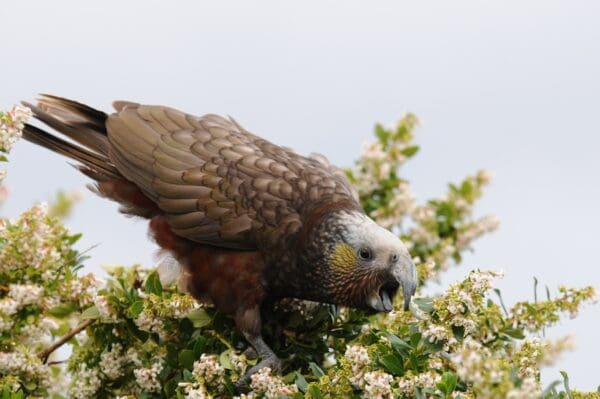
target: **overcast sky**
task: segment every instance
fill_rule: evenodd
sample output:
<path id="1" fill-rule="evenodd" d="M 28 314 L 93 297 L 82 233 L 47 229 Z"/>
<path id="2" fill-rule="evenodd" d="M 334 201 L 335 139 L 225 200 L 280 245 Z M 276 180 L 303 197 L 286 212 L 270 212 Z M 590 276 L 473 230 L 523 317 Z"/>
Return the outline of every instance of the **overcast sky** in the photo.
<path id="1" fill-rule="evenodd" d="M 444 278 L 444 284 L 460 279 L 472 268 L 504 269 L 506 276 L 499 284 L 508 303 L 532 297 L 533 276 L 554 290 L 561 284 L 600 286 L 598 255 L 600 216 L 600 156 L 600 3 L 596 1 L 382 1 L 374 2 L 340 1 L 263 2 L 237 1 L 203 2 L 113 1 L 91 2 L 59 1 L 37 2 L 4 0 L 0 9 L 1 61 L 0 109 L 44 91 L 70 97 L 107 111 L 114 98 L 169 105 L 197 114 L 212 112 L 231 115 L 251 131 L 304 153 L 321 152 L 338 165 L 351 166 L 376 121 L 391 123 L 407 111 L 415 112 L 423 122 L 416 137 L 423 150 L 403 171 L 421 200 L 444 194 L 446 184 L 484 167 L 494 172 L 496 179 L 478 208 L 479 214 L 494 213 L 502 220 L 500 231 L 475 243 L 475 253 Z M 141 262 L 152 266 L 155 247 L 147 239 L 145 222 L 120 217 L 114 205 L 89 193 L 68 222 L 72 230 L 85 233 L 79 248 L 100 244 L 91 251 L 87 269 L 96 271 L 104 264 Z M 58 189 L 81 189 L 87 181 L 59 157 L 21 142 L 11 154 L 7 183 L 13 193 L 2 212 L 13 217 L 36 201 L 50 199 Z M 600 305 L 586 308 L 576 320 L 567 320 L 548 332 L 551 337 L 574 333 L 578 349 L 562 358 L 559 367 L 544 371 L 545 383 L 559 378 L 558 368 L 569 371 L 573 387 L 592 390 L 600 383 L 598 332 L 600 325 Z"/>

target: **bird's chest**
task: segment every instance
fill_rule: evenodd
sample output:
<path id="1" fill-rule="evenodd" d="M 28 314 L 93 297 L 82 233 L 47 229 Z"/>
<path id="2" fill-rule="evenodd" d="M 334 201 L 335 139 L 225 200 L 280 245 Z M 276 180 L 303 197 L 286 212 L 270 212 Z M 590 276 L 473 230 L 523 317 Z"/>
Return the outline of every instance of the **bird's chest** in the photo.
<path id="1" fill-rule="evenodd" d="M 225 250 L 198 245 L 185 258 L 186 272 L 185 289 L 196 298 L 200 300 L 208 300 L 212 302 L 222 311 L 226 313 L 232 313 L 245 304 L 260 303 L 265 295 L 266 283 L 264 273 L 266 266 L 260 252 Z"/>

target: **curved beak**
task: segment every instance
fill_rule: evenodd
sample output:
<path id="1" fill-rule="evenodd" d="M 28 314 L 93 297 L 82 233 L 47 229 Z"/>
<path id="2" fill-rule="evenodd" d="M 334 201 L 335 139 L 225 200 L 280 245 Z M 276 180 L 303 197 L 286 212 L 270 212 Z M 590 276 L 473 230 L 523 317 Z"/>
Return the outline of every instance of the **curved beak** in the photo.
<path id="1" fill-rule="evenodd" d="M 393 263 L 391 270 L 391 278 L 368 297 L 367 302 L 368 307 L 378 312 L 390 312 L 393 308 L 393 300 L 400 286 L 403 288 L 403 292 L 404 300 L 403 307 L 405 311 L 409 310 L 411 298 L 415 293 L 417 285 L 417 275 L 415 265 L 410 257 L 407 255 L 401 257 Z"/>
<path id="2" fill-rule="evenodd" d="M 397 264 L 393 269 L 392 273 L 397 282 L 402 286 L 404 299 L 404 309 L 405 311 L 409 310 L 411 299 L 415 293 L 418 281 L 415 264 L 407 254 L 406 256 L 401 256 Z"/>

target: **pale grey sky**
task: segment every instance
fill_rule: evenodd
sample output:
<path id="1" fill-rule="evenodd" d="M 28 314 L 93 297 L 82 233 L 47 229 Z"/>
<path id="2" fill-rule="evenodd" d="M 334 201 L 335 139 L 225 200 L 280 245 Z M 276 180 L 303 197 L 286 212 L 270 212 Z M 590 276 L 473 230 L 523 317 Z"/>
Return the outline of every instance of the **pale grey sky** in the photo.
<path id="1" fill-rule="evenodd" d="M 443 194 L 447 181 L 455 181 L 483 166 L 495 172 L 496 179 L 479 207 L 480 214 L 495 213 L 503 220 L 499 232 L 476 243 L 476 252 L 443 279 L 447 285 L 474 268 L 502 268 L 507 275 L 499 284 L 508 303 L 532 297 L 533 275 L 553 290 L 560 284 L 600 286 L 598 248 L 600 219 L 599 148 L 600 142 L 600 3 L 596 1 L 331 1 L 235 1 L 205 2 L 111 1 L 93 2 L 60 1 L 42 2 L 4 1 L 0 10 L 1 62 L 0 109 L 44 91 L 72 98 L 106 110 L 114 98 L 169 105 L 197 114 L 212 112 L 232 115 L 251 131 L 304 153 L 321 152 L 338 165 L 350 165 L 377 121 L 391 123 L 408 110 L 416 113 L 422 121 L 417 140 L 423 150 L 404 171 L 421 199 Z M 72 230 L 85 233 L 80 248 L 100 243 L 90 254 L 89 269 L 96 271 L 101 264 L 141 262 L 152 265 L 154 246 L 147 240 L 145 223 L 118 216 L 115 205 L 88 194 L 68 223 Z M 87 182 L 61 158 L 26 143 L 19 143 L 11 155 L 8 183 L 13 193 L 2 212 L 13 217 L 36 201 L 51 198 L 58 188 L 75 189 Z M 544 371 L 545 383 L 559 378 L 558 368 L 569 371 L 573 387 L 593 390 L 600 382 L 598 340 L 600 306 L 596 305 L 548 332 L 552 336 L 575 334 L 578 350 L 563 357 L 558 367 Z"/>

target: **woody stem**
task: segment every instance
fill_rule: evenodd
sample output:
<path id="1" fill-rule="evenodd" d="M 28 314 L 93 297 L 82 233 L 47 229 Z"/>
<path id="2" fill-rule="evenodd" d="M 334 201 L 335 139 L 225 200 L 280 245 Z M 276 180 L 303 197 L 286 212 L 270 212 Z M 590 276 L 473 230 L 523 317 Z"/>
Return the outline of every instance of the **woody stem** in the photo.
<path id="1" fill-rule="evenodd" d="M 86 320 L 78 325 L 72 329 L 66 334 L 38 354 L 38 357 L 43 361 L 41 362 L 46 363 L 51 353 L 52 353 L 60 347 L 67 342 L 77 334 L 86 328 L 94 322 L 94 320 Z"/>

